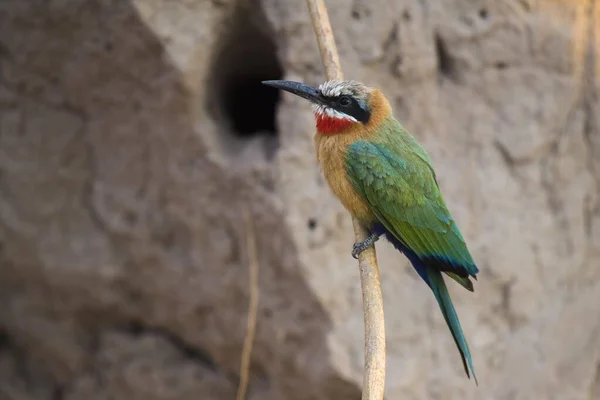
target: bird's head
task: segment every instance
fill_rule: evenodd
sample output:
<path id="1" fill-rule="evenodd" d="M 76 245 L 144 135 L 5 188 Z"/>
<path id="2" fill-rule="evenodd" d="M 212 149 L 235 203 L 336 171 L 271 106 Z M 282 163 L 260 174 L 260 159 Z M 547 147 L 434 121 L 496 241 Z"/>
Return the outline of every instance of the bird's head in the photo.
<path id="1" fill-rule="evenodd" d="M 263 84 L 295 94 L 312 102 L 315 115 L 318 133 L 329 135 L 343 133 L 351 128 L 367 127 L 373 124 L 373 119 L 380 119 L 382 113 L 390 115 L 389 104 L 379 90 L 371 88 L 357 81 L 342 81 L 330 80 L 315 88 L 298 82 L 278 80 L 262 81 Z"/>

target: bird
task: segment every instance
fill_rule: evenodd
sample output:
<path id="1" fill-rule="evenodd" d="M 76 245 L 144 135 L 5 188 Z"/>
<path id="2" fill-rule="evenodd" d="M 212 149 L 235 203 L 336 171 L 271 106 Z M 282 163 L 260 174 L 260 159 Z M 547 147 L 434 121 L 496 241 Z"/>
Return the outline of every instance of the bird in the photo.
<path id="1" fill-rule="evenodd" d="M 329 80 L 316 87 L 293 81 L 269 80 L 261 83 L 293 94 L 312 102 L 316 125 L 315 143 L 318 162 L 329 187 L 347 210 L 370 234 L 363 242 L 354 243 L 351 254 L 355 258 L 383 236 L 408 259 L 420 277 L 431 289 L 458 349 L 466 375 L 477 381 L 469 348 L 442 274 L 448 276 L 470 292 L 474 291 L 472 278 L 476 280 L 479 270 L 471 255 L 464 239 L 443 198 L 432 162 L 427 152 L 393 115 L 391 104 L 381 91 L 354 80 Z"/>

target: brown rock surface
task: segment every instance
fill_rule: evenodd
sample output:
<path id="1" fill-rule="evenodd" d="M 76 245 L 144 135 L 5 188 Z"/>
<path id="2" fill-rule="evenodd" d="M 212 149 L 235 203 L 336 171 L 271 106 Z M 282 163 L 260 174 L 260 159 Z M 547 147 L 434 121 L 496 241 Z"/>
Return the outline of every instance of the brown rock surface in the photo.
<path id="1" fill-rule="evenodd" d="M 261 299 L 249 399 L 356 399 L 360 397 L 363 327 L 357 267 L 348 253 L 353 240 L 350 219 L 325 186 L 314 159 L 310 105 L 287 94 L 276 104 L 274 129 L 272 92 L 257 92 L 256 80 L 283 77 L 317 84 L 324 78 L 304 1 L 248 0 L 5 0 L 0 3 L 0 399 L 233 399 L 246 323 L 248 293 L 241 206 L 248 203 L 256 222 L 259 246 Z M 405 261 L 386 244 L 378 244 L 387 320 L 388 350 L 387 399 L 600 399 L 600 1 L 592 0 L 423 1 L 419 0 L 327 1 L 346 76 L 382 87 L 395 107 L 396 114 L 432 154 L 444 194 L 482 270 L 473 295 L 450 285 L 473 355 L 480 386 L 464 378 L 460 360 L 433 298 Z"/>

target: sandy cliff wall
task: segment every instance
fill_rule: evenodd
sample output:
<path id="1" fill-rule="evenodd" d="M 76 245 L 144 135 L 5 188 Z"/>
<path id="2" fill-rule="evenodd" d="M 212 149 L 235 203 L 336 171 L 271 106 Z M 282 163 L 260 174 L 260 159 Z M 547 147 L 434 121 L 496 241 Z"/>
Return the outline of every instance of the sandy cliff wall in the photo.
<path id="1" fill-rule="evenodd" d="M 104 399 L 231 399 L 235 393 L 248 298 L 241 206 L 249 203 L 258 230 L 261 299 L 249 399 L 358 399 L 360 395 L 363 328 L 357 268 L 349 253 L 353 238 L 349 218 L 329 192 L 316 166 L 312 144 L 313 120 L 308 103 L 263 89 L 256 81 L 283 77 L 315 84 L 323 80 L 321 64 L 304 2 L 277 0 L 90 0 L 41 1 L 5 0 L 0 3 L 0 398 L 47 400 Z M 592 0 L 423 1 L 419 0 L 327 0 L 346 75 L 384 89 L 398 116 L 432 154 L 442 189 L 482 271 L 474 295 L 450 285 L 472 351 L 480 386 L 464 378 L 460 360 L 432 296 L 404 260 L 388 244 L 379 243 L 388 337 L 387 399 L 600 399 L 600 32 L 600 1 Z"/>

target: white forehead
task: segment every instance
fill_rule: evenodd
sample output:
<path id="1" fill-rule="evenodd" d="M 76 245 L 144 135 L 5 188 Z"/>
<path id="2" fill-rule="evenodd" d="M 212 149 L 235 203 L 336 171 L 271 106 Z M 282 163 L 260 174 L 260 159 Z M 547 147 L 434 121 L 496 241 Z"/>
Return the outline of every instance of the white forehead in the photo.
<path id="1" fill-rule="evenodd" d="M 327 97 L 336 97 L 342 95 L 360 96 L 365 93 L 365 87 L 361 83 L 354 81 L 342 81 L 330 80 L 320 85 L 319 89 L 322 94 Z"/>

